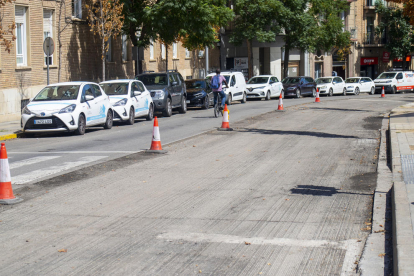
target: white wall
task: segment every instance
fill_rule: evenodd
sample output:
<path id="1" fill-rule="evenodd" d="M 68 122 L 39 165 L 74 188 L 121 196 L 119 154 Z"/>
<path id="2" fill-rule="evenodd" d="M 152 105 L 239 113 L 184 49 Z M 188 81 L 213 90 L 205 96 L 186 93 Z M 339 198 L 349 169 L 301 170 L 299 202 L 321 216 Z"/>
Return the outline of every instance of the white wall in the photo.
<path id="1" fill-rule="evenodd" d="M 281 47 L 270 47 L 270 74 L 276 76 L 281 82 L 281 74 L 282 76 L 281 67 Z"/>
<path id="2" fill-rule="evenodd" d="M 260 74 L 260 70 L 259 53 L 259 47 L 253 47 L 253 76 L 256 76 Z"/>

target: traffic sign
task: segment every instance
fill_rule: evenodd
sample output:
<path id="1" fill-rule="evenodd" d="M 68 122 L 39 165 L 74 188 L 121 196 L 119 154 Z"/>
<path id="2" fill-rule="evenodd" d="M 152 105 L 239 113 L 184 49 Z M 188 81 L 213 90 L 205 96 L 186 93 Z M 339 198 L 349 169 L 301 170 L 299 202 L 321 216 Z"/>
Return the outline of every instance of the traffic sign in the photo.
<path id="1" fill-rule="evenodd" d="M 51 37 L 47 37 L 44 41 L 43 46 L 44 53 L 49 56 L 53 54 L 54 52 L 54 42 L 52 38 Z"/>

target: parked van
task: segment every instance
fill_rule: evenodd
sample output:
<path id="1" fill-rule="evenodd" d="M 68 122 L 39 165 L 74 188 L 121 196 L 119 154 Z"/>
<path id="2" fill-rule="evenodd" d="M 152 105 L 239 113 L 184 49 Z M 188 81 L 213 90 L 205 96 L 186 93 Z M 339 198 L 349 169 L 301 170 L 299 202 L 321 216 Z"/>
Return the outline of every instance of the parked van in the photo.
<path id="1" fill-rule="evenodd" d="M 229 86 L 229 88 L 225 88 L 224 83 L 223 86 L 223 90 L 226 95 L 226 102 L 229 106 L 230 105 L 232 101 L 240 101 L 245 104 L 247 97 L 247 89 L 246 82 L 244 76 L 241 72 L 221 72 L 221 74 L 226 80 Z M 211 78 L 216 75 L 216 73 L 212 73 L 208 75 L 207 75 L 206 79 L 209 79 L 211 82 Z"/>
<path id="2" fill-rule="evenodd" d="M 414 91 L 414 73 L 411 71 L 401 71 L 399 72 L 384 72 L 379 75 L 374 81 L 375 85 L 375 93 L 381 93 L 383 86 L 385 93 L 390 93 L 395 94 L 396 92 L 409 91 Z"/>

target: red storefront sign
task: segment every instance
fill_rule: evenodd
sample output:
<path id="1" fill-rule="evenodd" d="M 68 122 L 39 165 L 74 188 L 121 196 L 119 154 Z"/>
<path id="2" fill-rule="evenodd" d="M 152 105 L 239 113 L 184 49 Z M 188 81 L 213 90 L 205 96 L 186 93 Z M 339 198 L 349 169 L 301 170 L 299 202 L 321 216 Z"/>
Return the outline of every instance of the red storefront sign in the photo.
<path id="1" fill-rule="evenodd" d="M 378 63 L 378 57 L 362 57 L 361 60 L 361 65 L 377 65 Z"/>
<path id="2" fill-rule="evenodd" d="M 384 63 L 388 63 L 390 59 L 390 53 L 385 51 L 384 50 L 382 60 Z"/>
<path id="3" fill-rule="evenodd" d="M 394 58 L 393 61 L 396 62 L 400 62 L 403 60 L 400 58 Z M 406 60 L 407 62 L 411 61 L 411 56 L 406 56 Z"/>

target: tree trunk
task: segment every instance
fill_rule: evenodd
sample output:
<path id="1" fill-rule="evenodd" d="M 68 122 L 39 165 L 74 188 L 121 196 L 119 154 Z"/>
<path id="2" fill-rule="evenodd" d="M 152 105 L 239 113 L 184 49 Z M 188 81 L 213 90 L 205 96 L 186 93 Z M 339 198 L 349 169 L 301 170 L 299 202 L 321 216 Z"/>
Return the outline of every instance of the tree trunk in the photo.
<path id="1" fill-rule="evenodd" d="M 165 50 L 166 54 L 166 73 L 168 70 L 168 45 L 165 45 L 166 51 Z"/>
<path id="2" fill-rule="evenodd" d="M 289 50 L 290 50 L 286 45 L 285 43 L 284 59 L 284 63 L 283 78 L 284 78 L 288 77 L 288 73 L 289 57 Z"/>
<path id="3" fill-rule="evenodd" d="M 252 41 L 248 39 L 246 39 L 247 46 L 248 52 L 248 77 L 249 79 L 253 77 L 253 54 L 252 45 Z"/>
<path id="4" fill-rule="evenodd" d="M 103 12 L 102 1 L 100 1 L 100 10 L 101 18 L 102 34 L 101 32 L 102 42 L 102 78 L 103 78 L 102 81 L 105 81 L 105 45 L 105 36 L 104 25 Z"/>
<path id="5" fill-rule="evenodd" d="M 62 7 L 65 1 L 66 0 L 61 0 L 59 7 L 59 11 L 58 26 L 58 51 L 59 49 L 58 58 L 58 82 L 60 82 L 61 76 L 61 52 L 62 47 L 61 38 L 61 21 Z"/>

